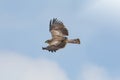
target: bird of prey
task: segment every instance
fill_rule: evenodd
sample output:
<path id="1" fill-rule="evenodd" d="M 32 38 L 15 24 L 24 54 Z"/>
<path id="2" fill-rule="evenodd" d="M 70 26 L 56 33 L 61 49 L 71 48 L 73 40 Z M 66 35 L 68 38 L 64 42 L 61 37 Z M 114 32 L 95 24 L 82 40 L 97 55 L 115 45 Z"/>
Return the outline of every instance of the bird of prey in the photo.
<path id="1" fill-rule="evenodd" d="M 51 32 L 52 38 L 52 39 L 47 40 L 44 42 L 48 44 L 48 46 L 46 47 L 42 47 L 43 50 L 47 50 L 51 52 L 55 52 L 60 49 L 65 47 L 67 43 L 80 44 L 80 39 L 79 38 L 73 39 L 69 39 L 67 38 L 68 34 L 68 30 L 67 29 L 63 23 L 63 22 L 57 19 L 58 18 L 54 18 L 50 20 L 49 27 L 49 31 Z"/>

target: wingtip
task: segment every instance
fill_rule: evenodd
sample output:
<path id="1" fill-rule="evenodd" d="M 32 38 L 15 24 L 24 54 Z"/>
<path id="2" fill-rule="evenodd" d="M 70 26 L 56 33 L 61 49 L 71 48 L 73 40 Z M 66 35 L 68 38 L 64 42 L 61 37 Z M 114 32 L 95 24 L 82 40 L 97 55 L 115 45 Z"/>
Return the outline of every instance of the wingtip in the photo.
<path id="1" fill-rule="evenodd" d="M 49 51 L 46 47 L 42 47 L 42 50 L 48 50 L 49 52 L 53 52 L 52 53 L 57 51 L 55 50 L 50 50 Z"/>

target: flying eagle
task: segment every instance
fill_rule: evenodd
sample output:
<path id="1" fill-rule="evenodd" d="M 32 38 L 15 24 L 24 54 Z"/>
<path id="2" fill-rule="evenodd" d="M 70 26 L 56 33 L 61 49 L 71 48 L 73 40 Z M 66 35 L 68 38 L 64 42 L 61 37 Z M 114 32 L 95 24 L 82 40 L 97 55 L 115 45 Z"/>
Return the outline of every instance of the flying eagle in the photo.
<path id="1" fill-rule="evenodd" d="M 79 38 L 75 39 L 69 39 L 67 38 L 68 34 L 68 31 L 64 24 L 59 20 L 56 18 L 54 18 L 50 20 L 49 27 L 49 31 L 51 32 L 52 38 L 52 39 L 47 40 L 44 42 L 49 44 L 48 45 L 47 47 L 42 47 L 43 50 L 47 50 L 51 52 L 55 52 L 60 49 L 65 47 L 67 43 L 80 44 L 80 39 Z"/>

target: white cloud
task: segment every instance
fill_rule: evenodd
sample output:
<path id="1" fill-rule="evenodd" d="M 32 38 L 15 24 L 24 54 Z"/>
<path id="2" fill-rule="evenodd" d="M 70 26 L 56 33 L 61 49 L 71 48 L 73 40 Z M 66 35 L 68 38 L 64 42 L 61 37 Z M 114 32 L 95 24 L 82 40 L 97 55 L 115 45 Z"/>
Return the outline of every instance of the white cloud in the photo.
<path id="1" fill-rule="evenodd" d="M 95 13 L 99 14 L 100 15 L 104 16 L 105 18 L 102 19 L 108 19 L 109 22 L 109 19 L 111 19 L 112 20 L 113 19 L 113 21 L 115 21 L 118 20 L 120 18 L 120 8 L 119 7 L 120 7 L 119 3 L 120 4 L 120 0 L 99 0 L 95 4 L 91 6 L 91 10 L 95 11 Z M 108 16 L 110 16 L 108 17 Z M 110 17 L 110 18 L 109 18 Z"/>
<path id="2" fill-rule="evenodd" d="M 12 53 L 8 52 L 0 52 L 0 80 L 69 80 L 65 72 L 60 68 L 58 64 L 52 61 L 42 58 L 38 59 L 34 59 L 23 56 L 21 56 L 15 53 L 11 52 Z M 91 64 L 87 65 L 82 65 L 81 71 L 79 76 L 77 80 L 119 80 L 120 78 L 119 76 L 110 76 L 106 69 L 103 67 Z"/>
<path id="3" fill-rule="evenodd" d="M 119 3 L 120 5 L 120 0 L 99 0 L 97 3 L 99 7 L 101 5 L 102 8 L 106 8 L 112 10 L 110 11 L 115 10 L 117 11 L 118 9 L 120 11 L 119 7 L 120 7 Z M 97 6 L 97 5 L 96 4 L 96 6 Z"/>
<path id="4" fill-rule="evenodd" d="M 82 79 L 85 80 L 110 80 L 106 77 L 107 75 L 104 69 L 97 66 L 92 66 L 86 65 L 88 66 L 84 66 L 82 72 L 81 76 L 82 74 Z"/>
<path id="5" fill-rule="evenodd" d="M 84 7 L 84 9 L 81 10 L 81 8 L 79 8 L 80 6 L 78 7 L 78 11 L 77 15 L 78 17 L 78 21 L 77 25 L 75 26 L 80 26 L 81 30 L 80 28 L 81 31 L 78 32 L 82 32 L 79 34 L 83 34 L 80 36 L 83 36 L 81 37 L 85 39 L 82 41 L 86 41 L 86 42 L 90 41 L 91 37 L 92 37 L 97 34 L 102 32 L 99 31 L 101 30 L 105 30 L 107 33 L 107 29 L 108 30 L 114 31 L 111 33 L 115 35 L 118 34 L 120 34 L 120 21 L 119 23 L 120 19 L 120 0 L 91 0 L 93 1 L 89 3 L 85 2 L 89 5 L 84 5 L 83 9 Z M 79 23 L 81 24 L 78 25 L 78 23 Z"/>
<path id="6" fill-rule="evenodd" d="M 95 1 L 89 5 L 84 9 L 84 11 L 78 13 L 79 17 L 84 24 L 87 24 L 92 27 L 89 28 L 93 28 L 91 29 L 95 28 L 96 25 L 97 29 L 99 27 L 106 27 L 111 28 L 111 26 L 113 30 L 113 28 L 120 29 L 119 27 L 120 25 L 119 20 L 120 22 L 120 7 L 119 9 L 120 5 L 119 6 L 120 2 L 119 0 L 98 0 L 96 1 Z"/>
<path id="7" fill-rule="evenodd" d="M 105 13 L 103 14 L 107 13 L 109 16 L 109 14 L 114 15 L 112 13 L 114 13 L 118 15 L 116 16 L 120 16 L 120 14 L 118 14 L 118 11 L 120 13 L 120 7 L 119 9 L 120 5 L 119 6 L 120 2 L 119 0 L 98 0 L 94 1 L 93 3 L 91 3 L 86 7 L 85 7 L 84 11 L 90 11 L 90 14 L 93 10 L 94 11 L 97 13 L 101 13 L 99 14 Z M 109 11 L 110 13 L 108 13 Z M 103 11 L 105 12 L 102 12 Z"/>
<path id="8" fill-rule="evenodd" d="M 32 59 L 15 54 L 17 53 L 4 52 L 0 52 L 0 80 L 68 80 L 68 79 L 64 71 L 60 68 L 58 64 L 52 61 L 44 59 Z"/>
<path id="9" fill-rule="evenodd" d="M 110 76 L 110 75 L 105 68 L 104 68 L 100 66 L 89 64 L 91 65 L 86 65 L 82 66 L 81 72 L 80 73 L 80 77 L 79 75 L 78 80 L 119 80 L 119 77 L 117 76 Z"/>

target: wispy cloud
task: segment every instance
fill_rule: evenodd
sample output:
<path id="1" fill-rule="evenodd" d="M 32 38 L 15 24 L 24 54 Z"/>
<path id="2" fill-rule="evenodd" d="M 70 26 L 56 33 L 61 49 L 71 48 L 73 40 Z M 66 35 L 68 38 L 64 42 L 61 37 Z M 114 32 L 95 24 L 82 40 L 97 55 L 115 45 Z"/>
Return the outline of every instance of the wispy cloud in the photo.
<path id="1" fill-rule="evenodd" d="M 36 59 L 31 58 L 19 55 L 17 53 L 11 52 L 7 52 L 3 51 L 5 52 L 0 52 L 0 80 L 70 80 L 64 70 L 60 68 L 60 66 L 55 62 L 44 58 L 40 58 Z M 120 78 L 119 76 L 110 76 L 109 72 L 102 66 L 100 66 L 92 64 L 89 61 L 89 64 L 81 65 L 82 67 L 80 68 L 80 72 L 78 78 L 75 80 L 119 80 Z"/>
<path id="2" fill-rule="evenodd" d="M 119 6 L 120 2 L 119 0 L 113 0 L 115 1 L 111 0 L 97 0 L 99 1 L 95 1 L 86 7 L 82 12 L 78 13 L 78 14 L 83 22 L 85 25 L 85 23 L 90 25 L 92 28 L 92 25 L 94 29 L 96 25 L 98 27 L 96 28 L 101 27 L 106 27 L 111 28 L 111 26 L 113 30 L 113 27 L 117 29 L 120 29 L 118 26 L 120 26 L 119 19 L 120 21 L 120 8 L 119 10 L 120 4 Z"/>
<path id="3" fill-rule="evenodd" d="M 110 76 L 110 75 L 106 69 L 104 67 L 92 64 L 87 65 L 89 64 L 85 65 L 83 65 L 81 69 L 81 70 L 78 80 L 118 80 L 119 78 L 119 76 Z"/>
<path id="4" fill-rule="evenodd" d="M 92 0 L 92 2 L 88 3 L 81 8 L 83 8 L 82 11 L 80 7 L 79 9 L 80 5 L 78 8 L 78 13 L 76 14 L 77 16 L 78 22 L 76 24 L 78 25 L 75 25 L 80 27 L 80 30 L 78 29 L 79 32 L 82 32 L 80 33 L 82 38 L 84 38 L 84 40 L 82 41 L 90 40 L 90 38 L 94 36 L 98 33 L 102 33 L 98 30 L 102 30 L 100 29 L 104 30 L 106 28 L 107 30 L 111 30 L 114 32 L 112 33 L 119 34 L 120 34 L 120 26 L 119 28 L 120 24 L 119 22 L 120 20 L 120 8 L 119 10 L 120 4 L 119 6 L 120 2 L 119 0 Z"/>
<path id="5" fill-rule="evenodd" d="M 0 55 L 0 80 L 68 80 L 68 79 L 65 73 L 56 62 L 51 61 L 46 59 L 33 59 L 26 57 L 15 54 L 17 53 L 5 52 L 1 52 Z"/>

